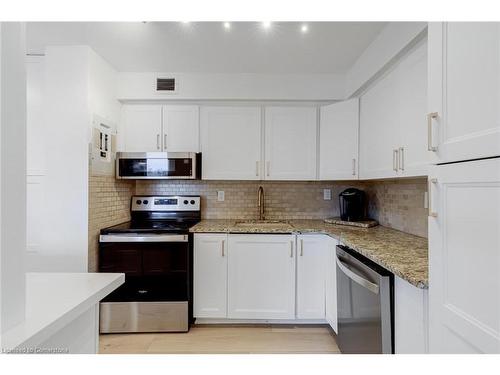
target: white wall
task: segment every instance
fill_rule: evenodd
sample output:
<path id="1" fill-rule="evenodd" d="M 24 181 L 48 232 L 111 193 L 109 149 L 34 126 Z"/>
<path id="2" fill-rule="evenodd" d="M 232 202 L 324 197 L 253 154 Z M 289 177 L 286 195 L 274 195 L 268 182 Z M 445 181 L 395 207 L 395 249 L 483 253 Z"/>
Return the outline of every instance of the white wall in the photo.
<path id="1" fill-rule="evenodd" d="M 25 47 L 25 26 L 21 23 L 0 23 L 0 164 L 0 185 L 1 197 L 0 236 L 1 248 L 0 264 L 1 268 L 0 287 L 1 292 L 0 305 L 1 309 L 0 332 L 4 332 L 24 319 L 25 273 L 24 265 L 26 245 L 26 189 L 26 85 L 26 77 L 24 65 Z"/>
<path id="2" fill-rule="evenodd" d="M 118 99 L 123 100 L 276 100 L 280 101 L 293 100 L 336 100 L 344 97 L 344 76 L 335 74 L 226 74 L 146 73 L 140 73 L 120 72 L 119 76 L 118 91 Z M 179 87 L 177 94 L 155 93 L 156 77 L 167 77 L 176 76 Z"/>
<path id="3" fill-rule="evenodd" d="M 89 49 L 89 89 L 88 93 L 89 99 L 89 109 L 92 114 L 96 114 L 116 126 L 120 117 L 121 104 L 117 101 L 118 81 L 118 76 L 114 68 L 110 65 L 91 49 Z"/>
<path id="4" fill-rule="evenodd" d="M 44 57 L 29 57 L 27 62 L 28 74 L 28 210 L 28 251 L 27 268 L 31 271 L 45 271 L 86 272 L 88 264 L 88 201 L 89 151 L 90 131 L 94 114 L 114 124 L 118 123 L 121 104 L 116 99 L 116 72 L 88 46 L 60 46 L 48 47 Z"/>
<path id="5" fill-rule="evenodd" d="M 374 79 L 399 58 L 400 55 L 404 53 L 425 34 L 427 26 L 427 22 L 390 22 L 357 60 L 345 77 L 345 97 L 348 98 L 354 95 Z"/>

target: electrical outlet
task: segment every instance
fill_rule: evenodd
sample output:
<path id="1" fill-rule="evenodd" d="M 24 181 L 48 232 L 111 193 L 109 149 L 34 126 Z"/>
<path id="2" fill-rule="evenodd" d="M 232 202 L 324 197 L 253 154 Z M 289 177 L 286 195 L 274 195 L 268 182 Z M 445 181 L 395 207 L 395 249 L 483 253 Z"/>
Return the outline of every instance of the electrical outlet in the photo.
<path id="1" fill-rule="evenodd" d="M 326 200 L 331 200 L 332 198 L 332 196 L 331 189 L 323 189 L 323 199 Z"/>
<path id="2" fill-rule="evenodd" d="M 223 201 L 225 200 L 225 196 L 224 191 L 217 191 L 217 200 L 219 201 Z"/>

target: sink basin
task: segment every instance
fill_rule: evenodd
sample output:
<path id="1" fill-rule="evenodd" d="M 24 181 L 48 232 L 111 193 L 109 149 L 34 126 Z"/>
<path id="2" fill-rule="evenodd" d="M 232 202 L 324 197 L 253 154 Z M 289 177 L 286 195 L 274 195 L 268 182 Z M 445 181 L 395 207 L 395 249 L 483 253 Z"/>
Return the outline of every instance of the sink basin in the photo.
<path id="1" fill-rule="evenodd" d="M 274 229 L 291 230 L 292 228 L 290 224 L 286 221 L 272 220 L 246 220 L 242 221 L 236 221 L 235 226 L 243 228 L 270 229 Z"/>
<path id="2" fill-rule="evenodd" d="M 236 221 L 236 225 L 253 224 L 265 224 L 263 225 L 270 224 L 288 224 L 288 222 L 287 221 L 275 220 L 239 220 L 241 221 Z"/>

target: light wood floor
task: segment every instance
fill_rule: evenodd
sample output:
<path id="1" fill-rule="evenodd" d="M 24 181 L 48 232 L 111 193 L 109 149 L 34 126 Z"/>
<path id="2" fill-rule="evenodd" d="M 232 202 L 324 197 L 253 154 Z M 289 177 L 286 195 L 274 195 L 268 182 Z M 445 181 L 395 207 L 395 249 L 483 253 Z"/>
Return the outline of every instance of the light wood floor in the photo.
<path id="1" fill-rule="evenodd" d="M 253 326 L 198 325 L 192 327 L 188 333 L 154 333 L 132 334 L 104 334 L 100 336 L 100 353 L 113 353 L 142 354 L 146 353 L 169 354 L 249 354 L 334 353 L 339 353 L 334 334 L 327 326 L 260 325 Z"/>

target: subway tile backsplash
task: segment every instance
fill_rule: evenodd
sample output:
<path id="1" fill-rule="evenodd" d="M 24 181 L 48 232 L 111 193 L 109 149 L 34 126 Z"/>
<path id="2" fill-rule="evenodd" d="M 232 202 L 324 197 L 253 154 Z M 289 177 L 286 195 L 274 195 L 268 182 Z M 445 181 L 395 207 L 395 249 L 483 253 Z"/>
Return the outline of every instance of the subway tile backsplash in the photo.
<path id="1" fill-rule="evenodd" d="M 135 191 L 135 181 L 116 180 L 114 176 L 91 176 L 89 179 L 89 240 L 88 238 L 89 247 L 88 268 L 89 272 L 97 272 L 98 244 L 98 238 L 100 229 L 104 228 L 130 220 L 130 200 Z"/>
<path id="2" fill-rule="evenodd" d="M 424 195 L 427 187 L 425 178 L 382 181 L 308 182 L 292 181 L 275 182 L 258 181 L 136 181 L 136 194 L 190 194 L 202 196 L 202 217 L 208 219 L 254 219 L 258 217 L 257 195 L 258 187 L 263 185 L 265 192 L 265 215 L 267 219 L 321 219 L 339 215 L 338 194 L 347 187 L 356 187 L 366 192 L 368 202 L 367 215 L 379 221 L 382 225 L 427 238 L 427 212 L 424 208 Z M 332 200 L 323 200 L 323 189 L 332 189 Z M 217 201 L 217 193 L 220 189 L 225 192 L 225 200 L 221 202 Z"/>
<path id="3" fill-rule="evenodd" d="M 417 179 L 407 179 L 384 181 L 375 181 L 365 183 L 368 203 L 368 215 L 372 218 L 377 220 L 382 225 L 389 227 L 408 233 L 423 237 L 428 237 L 428 210 L 424 208 L 425 196 L 427 189 L 427 178 L 419 178 Z"/>
<path id="4" fill-rule="evenodd" d="M 182 180 L 132 181 L 118 180 L 110 176 L 92 176 L 89 180 L 89 271 L 95 271 L 97 267 L 98 234 L 100 229 L 126 221 L 130 219 L 129 209 L 131 196 L 135 194 L 140 195 L 175 195 L 180 194 L 201 196 L 202 218 L 207 219 L 258 219 L 257 192 L 259 186 L 263 186 L 265 191 L 265 218 L 270 219 L 322 219 L 339 215 L 338 194 L 347 187 L 355 187 L 365 191 L 368 199 L 367 212 L 368 216 L 379 221 L 382 225 L 423 237 L 427 237 L 427 211 L 424 207 L 424 197 L 427 187 L 426 178 L 406 179 L 382 181 L 305 182 L 295 181 L 220 181 Z M 323 200 L 323 189 L 332 189 L 332 200 Z M 217 201 L 217 193 L 224 190 L 225 201 Z"/>

